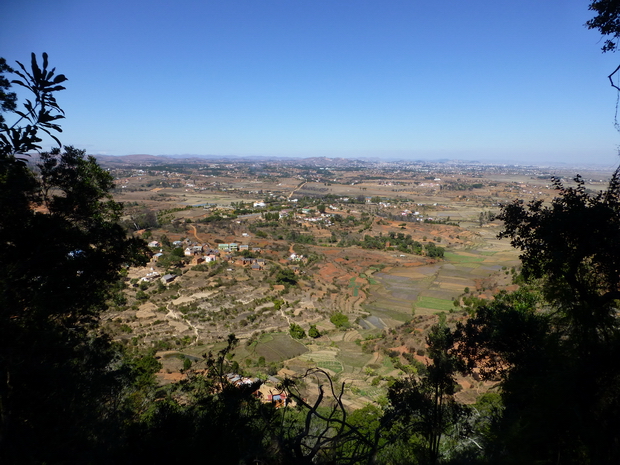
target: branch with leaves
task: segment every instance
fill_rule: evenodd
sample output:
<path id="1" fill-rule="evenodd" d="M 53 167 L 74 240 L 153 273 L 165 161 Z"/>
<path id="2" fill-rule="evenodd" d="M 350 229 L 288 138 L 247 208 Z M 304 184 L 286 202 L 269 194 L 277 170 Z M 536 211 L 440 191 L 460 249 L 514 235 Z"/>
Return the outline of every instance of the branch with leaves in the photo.
<path id="1" fill-rule="evenodd" d="M 37 134 L 40 129 L 55 140 L 60 148 L 62 144 L 55 134 L 63 131 L 57 121 L 64 118 L 64 112 L 57 103 L 54 93 L 66 89 L 61 84 L 68 79 L 62 74 L 56 74 L 56 68 L 49 69 L 48 56 L 46 52 L 42 54 L 42 68 L 38 64 L 36 56 L 33 52 L 31 57 L 30 72 L 21 62 L 17 61 L 21 71 L 5 66 L 0 71 L 12 72 L 22 79 L 12 79 L 11 83 L 29 90 L 33 96 L 32 100 L 26 99 L 22 110 L 17 109 L 14 98 L 10 110 L 20 117 L 10 126 L 0 119 L 0 155 L 9 156 L 24 155 L 31 151 L 37 151 L 42 148 L 39 144 L 42 140 Z"/>

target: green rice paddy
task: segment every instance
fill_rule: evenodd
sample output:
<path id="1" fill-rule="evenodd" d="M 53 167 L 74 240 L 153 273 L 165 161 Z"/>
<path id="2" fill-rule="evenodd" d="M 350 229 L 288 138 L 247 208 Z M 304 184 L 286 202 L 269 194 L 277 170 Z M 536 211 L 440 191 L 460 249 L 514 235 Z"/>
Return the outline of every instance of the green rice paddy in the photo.
<path id="1" fill-rule="evenodd" d="M 321 361 L 317 363 L 318 368 L 323 368 L 328 369 L 336 373 L 341 373 L 344 369 L 343 364 L 340 362 L 336 360 L 332 361 Z"/>
<path id="2" fill-rule="evenodd" d="M 443 299 L 432 297 L 424 296 L 420 296 L 415 303 L 416 307 L 420 307 L 437 310 L 449 311 L 454 308 L 452 300 Z"/>
<path id="3" fill-rule="evenodd" d="M 444 258 L 450 262 L 455 264 L 472 263 L 477 263 L 482 262 L 486 259 L 481 256 L 474 256 L 467 254 L 467 255 L 454 252 L 448 252 L 448 251 L 444 253 Z"/>

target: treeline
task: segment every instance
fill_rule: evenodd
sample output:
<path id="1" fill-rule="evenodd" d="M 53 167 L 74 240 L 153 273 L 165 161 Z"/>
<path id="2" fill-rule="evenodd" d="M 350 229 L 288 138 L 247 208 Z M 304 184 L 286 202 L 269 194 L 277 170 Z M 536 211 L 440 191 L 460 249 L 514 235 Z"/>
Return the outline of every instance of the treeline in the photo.
<path id="1" fill-rule="evenodd" d="M 359 240 L 352 238 L 343 238 L 338 245 L 344 247 L 356 245 L 366 249 L 388 250 L 392 249 L 404 253 L 408 253 L 418 255 L 424 255 L 433 258 L 443 258 L 445 249 L 436 245 L 434 242 L 429 242 L 423 243 L 413 240 L 411 235 L 402 233 L 391 232 L 386 236 L 382 235 L 376 236 L 365 235 L 363 239 Z"/>
<path id="2" fill-rule="evenodd" d="M 448 181 L 441 185 L 442 190 L 447 190 L 462 191 L 466 190 L 470 191 L 474 189 L 480 189 L 484 187 L 484 183 L 466 183 L 462 182 Z"/>
<path id="3" fill-rule="evenodd" d="M 404 216 L 399 214 L 392 214 L 387 212 L 381 211 L 376 212 L 376 216 L 388 219 L 393 221 L 408 222 L 419 222 L 421 221 L 428 224 L 441 224 L 453 226 L 459 226 L 459 224 L 452 221 L 449 216 L 445 218 L 437 219 L 432 220 L 428 218 L 422 220 L 418 217 L 409 215 Z"/>

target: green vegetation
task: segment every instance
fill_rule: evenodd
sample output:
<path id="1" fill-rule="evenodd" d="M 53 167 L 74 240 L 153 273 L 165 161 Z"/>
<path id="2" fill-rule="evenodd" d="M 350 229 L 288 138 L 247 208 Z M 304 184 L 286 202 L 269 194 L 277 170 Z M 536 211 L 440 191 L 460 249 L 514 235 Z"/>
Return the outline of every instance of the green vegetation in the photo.
<path id="1" fill-rule="evenodd" d="M 449 311 L 453 310 L 453 302 L 450 300 L 431 297 L 425 296 L 420 296 L 415 304 L 417 308 L 421 307 L 438 310 Z"/>
<path id="2" fill-rule="evenodd" d="M 443 436 L 454 432 L 454 428 L 469 417 L 468 409 L 455 400 L 454 395 L 458 386 L 454 378 L 459 368 L 459 359 L 450 353 L 455 341 L 452 332 L 444 325 L 440 324 L 433 326 L 427 338 L 429 357 L 433 362 L 427 368 L 428 374 L 421 376 L 413 376 L 393 384 L 389 391 L 390 409 L 394 416 L 389 421 L 420 435 L 421 439 L 420 455 L 426 463 L 437 464 L 441 456 L 441 442 Z"/>
<path id="3" fill-rule="evenodd" d="M 308 336 L 311 338 L 315 339 L 321 336 L 321 335 L 317 328 L 316 329 L 316 325 L 311 325 L 308 332 Z"/>
<path id="4" fill-rule="evenodd" d="M 356 281 L 355 277 L 352 277 L 349 282 L 349 286 L 348 287 L 353 289 L 353 296 L 356 297 L 359 295 L 359 286 L 357 282 Z"/>
<path id="5" fill-rule="evenodd" d="M 306 333 L 302 327 L 294 323 L 290 324 L 289 332 L 291 336 L 295 339 L 302 339 L 306 337 Z"/>
<path id="6" fill-rule="evenodd" d="M 461 253 L 453 252 L 445 252 L 444 257 L 449 261 L 453 263 L 463 264 L 464 263 L 477 263 L 485 261 L 484 257 L 475 256 Z"/>
<path id="7" fill-rule="evenodd" d="M 290 269 L 281 269 L 276 273 L 275 280 L 275 284 L 282 284 L 286 286 L 293 286 L 297 284 L 297 278 L 294 272 Z"/>
<path id="8" fill-rule="evenodd" d="M 328 369 L 333 372 L 337 374 L 342 372 L 343 370 L 343 366 L 341 362 L 337 361 L 319 361 L 318 363 L 317 361 L 317 366 L 324 369 Z"/>
<path id="9" fill-rule="evenodd" d="M 347 316 L 339 312 L 335 312 L 330 316 L 330 320 L 332 324 L 333 324 L 339 329 L 345 329 L 349 327 L 350 327 L 350 325 L 349 320 Z"/>
<path id="10" fill-rule="evenodd" d="M 433 242 L 423 244 L 417 241 L 413 240 L 411 235 L 406 235 L 403 233 L 397 233 L 391 232 L 386 236 L 375 236 L 365 235 L 362 241 L 352 239 L 342 240 L 339 246 L 347 246 L 356 245 L 368 249 L 374 249 L 383 250 L 394 249 L 404 253 L 409 253 L 419 255 L 425 255 L 434 258 L 443 258 L 445 251 L 443 247 L 436 246 Z"/>

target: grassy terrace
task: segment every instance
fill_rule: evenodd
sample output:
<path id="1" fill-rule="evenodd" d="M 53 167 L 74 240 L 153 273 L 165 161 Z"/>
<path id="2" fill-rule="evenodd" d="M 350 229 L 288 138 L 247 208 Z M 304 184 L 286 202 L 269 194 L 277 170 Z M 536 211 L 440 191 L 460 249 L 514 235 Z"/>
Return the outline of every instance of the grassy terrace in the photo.
<path id="1" fill-rule="evenodd" d="M 454 308 L 452 300 L 438 298 L 425 296 L 420 296 L 415 303 L 416 307 L 420 307 L 437 310 L 445 311 L 449 311 Z"/>

